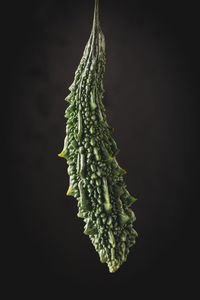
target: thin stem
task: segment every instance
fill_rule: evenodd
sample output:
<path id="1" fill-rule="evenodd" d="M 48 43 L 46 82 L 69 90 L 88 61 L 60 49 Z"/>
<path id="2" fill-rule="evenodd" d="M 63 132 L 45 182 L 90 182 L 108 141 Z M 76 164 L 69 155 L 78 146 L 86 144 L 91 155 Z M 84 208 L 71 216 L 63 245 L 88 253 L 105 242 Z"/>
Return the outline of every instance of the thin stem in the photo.
<path id="1" fill-rule="evenodd" d="M 95 29 L 95 27 L 99 27 L 100 26 L 99 19 L 99 0 L 95 0 L 94 12 L 93 25 L 93 29 Z"/>

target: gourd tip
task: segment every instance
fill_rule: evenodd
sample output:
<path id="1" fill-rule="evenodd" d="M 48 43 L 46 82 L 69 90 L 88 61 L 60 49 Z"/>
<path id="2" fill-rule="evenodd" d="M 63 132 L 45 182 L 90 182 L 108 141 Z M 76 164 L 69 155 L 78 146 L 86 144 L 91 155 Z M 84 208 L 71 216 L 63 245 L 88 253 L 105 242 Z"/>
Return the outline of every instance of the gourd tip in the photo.
<path id="1" fill-rule="evenodd" d="M 65 158 L 64 154 L 62 152 L 58 154 L 59 157 L 64 158 Z"/>
<path id="2" fill-rule="evenodd" d="M 69 187 L 66 194 L 68 196 L 72 196 L 73 192 L 73 190 Z"/>
<path id="3" fill-rule="evenodd" d="M 133 203 L 139 199 L 132 196 L 131 200 L 132 202 Z"/>
<path id="4" fill-rule="evenodd" d="M 130 219 L 131 218 L 127 215 L 123 213 L 120 215 L 120 219 L 121 225 L 122 225 L 126 224 Z"/>

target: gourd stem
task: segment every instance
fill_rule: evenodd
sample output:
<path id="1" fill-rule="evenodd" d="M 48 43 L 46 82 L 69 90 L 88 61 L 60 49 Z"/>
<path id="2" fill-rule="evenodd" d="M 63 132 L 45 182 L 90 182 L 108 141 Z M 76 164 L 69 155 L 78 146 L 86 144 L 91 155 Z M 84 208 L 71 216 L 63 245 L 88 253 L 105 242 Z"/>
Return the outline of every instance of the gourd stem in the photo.
<path id="1" fill-rule="evenodd" d="M 100 25 L 99 20 L 99 0 L 95 0 L 94 14 L 93 23 L 93 30 L 94 30 L 96 26 L 97 29 Z"/>

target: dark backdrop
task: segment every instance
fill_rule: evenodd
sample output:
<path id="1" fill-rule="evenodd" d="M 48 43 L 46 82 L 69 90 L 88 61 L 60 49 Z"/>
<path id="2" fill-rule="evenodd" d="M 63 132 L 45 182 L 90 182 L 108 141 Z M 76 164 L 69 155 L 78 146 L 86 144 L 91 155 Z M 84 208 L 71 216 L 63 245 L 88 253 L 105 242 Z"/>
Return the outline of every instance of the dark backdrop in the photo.
<path id="1" fill-rule="evenodd" d="M 42 1 L 9 2 L 2 11 L 4 18 L 3 29 L 6 39 L 2 47 L 6 51 L 1 62 L 6 64 L 6 96 L 8 107 L 5 120 L 6 146 L 5 165 L 7 210 L 4 228 L 7 233 L 7 244 L 6 272 L 4 276 L 9 284 L 7 291 L 14 290 L 30 299 L 34 292 L 41 288 L 46 296 L 56 291 L 55 299 L 61 299 L 60 292 L 66 299 L 73 290 L 73 298 L 81 291 L 83 297 L 95 297 L 101 293 L 106 300 L 106 295 L 144 299 L 148 298 L 173 299 L 193 293 L 195 284 L 193 270 L 196 263 L 193 259 L 195 246 L 192 222 L 190 217 L 194 209 L 193 205 L 196 200 L 195 175 L 197 132 L 197 93 L 198 89 L 197 54 L 198 27 L 197 8 L 190 2 L 189 6 L 181 1 L 108 1 L 100 0 L 100 20 L 106 40 L 107 63 L 104 81 L 105 93 L 104 102 L 109 123 L 115 129 L 114 136 L 120 150 L 118 157 L 120 165 L 127 170 L 126 181 L 129 191 L 139 199 L 133 207 L 137 218 L 134 226 L 139 234 L 136 246 L 132 248 L 127 261 L 115 274 L 109 274 L 106 265 L 100 263 L 97 255 L 87 236 L 83 235 L 83 221 L 77 218 L 76 200 L 65 196 L 68 185 L 67 166 L 64 160 L 56 156 L 62 149 L 65 132 L 64 112 L 66 105 L 64 99 L 68 94 L 68 86 L 72 83 L 75 70 L 79 63 L 92 26 L 93 8 L 93 0 L 58 1 Z"/>

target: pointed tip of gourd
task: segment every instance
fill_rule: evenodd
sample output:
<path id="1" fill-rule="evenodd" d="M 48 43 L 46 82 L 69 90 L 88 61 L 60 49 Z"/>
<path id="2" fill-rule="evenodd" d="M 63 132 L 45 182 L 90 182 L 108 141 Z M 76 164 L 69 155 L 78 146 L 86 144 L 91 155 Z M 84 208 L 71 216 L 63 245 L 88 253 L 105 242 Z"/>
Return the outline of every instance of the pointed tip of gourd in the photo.
<path id="1" fill-rule="evenodd" d="M 120 268 L 121 264 L 121 262 L 116 259 L 115 256 L 113 249 L 114 250 L 112 247 L 111 251 L 111 255 L 112 259 L 111 260 L 108 264 L 108 268 L 110 273 L 114 273 Z"/>
<path id="2" fill-rule="evenodd" d="M 120 167 L 118 171 L 119 175 L 125 175 L 127 172 L 125 169 L 121 168 Z"/>
<path id="3" fill-rule="evenodd" d="M 73 192 L 74 192 L 72 188 L 70 187 L 69 187 L 66 193 L 67 196 L 73 196 Z"/>
<path id="4" fill-rule="evenodd" d="M 110 268 L 109 266 L 109 271 L 110 273 L 114 273 L 121 267 L 119 266 L 114 266 L 116 267 L 111 266 Z"/>
<path id="5" fill-rule="evenodd" d="M 64 158 L 65 158 L 65 156 L 63 152 L 62 152 L 58 154 L 59 157 Z"/>
<path id="6" fill-rule="evenodd" d="M 70 103 L 71 97 L 71 93 L 66 97 L 65 97 L 64 101 L 65 99 L 65 101 Z"/>
<path id="7" fill-rule="evenodd" d="M 132 195 L 131 197 L 130 201 L 131 199 L 131 204 L 138 200 L 138 198 L 133 197 Z"/>
<path id="8" fill-rule="evenodd" d="M 69 91 L 72 92 L 75 86 L 75 82 L 73 82 L 68 88 Z M 67 97 L 66 96 L 66 98 L 67 98 Z"/>
<path id="9" fill-rule="evenodd" d="M 130 219 L 131 218 L 127 215 L 123 213 L 121 214 L 120 215 L 120 221 L 122 225 L 126 224 Z"/>

